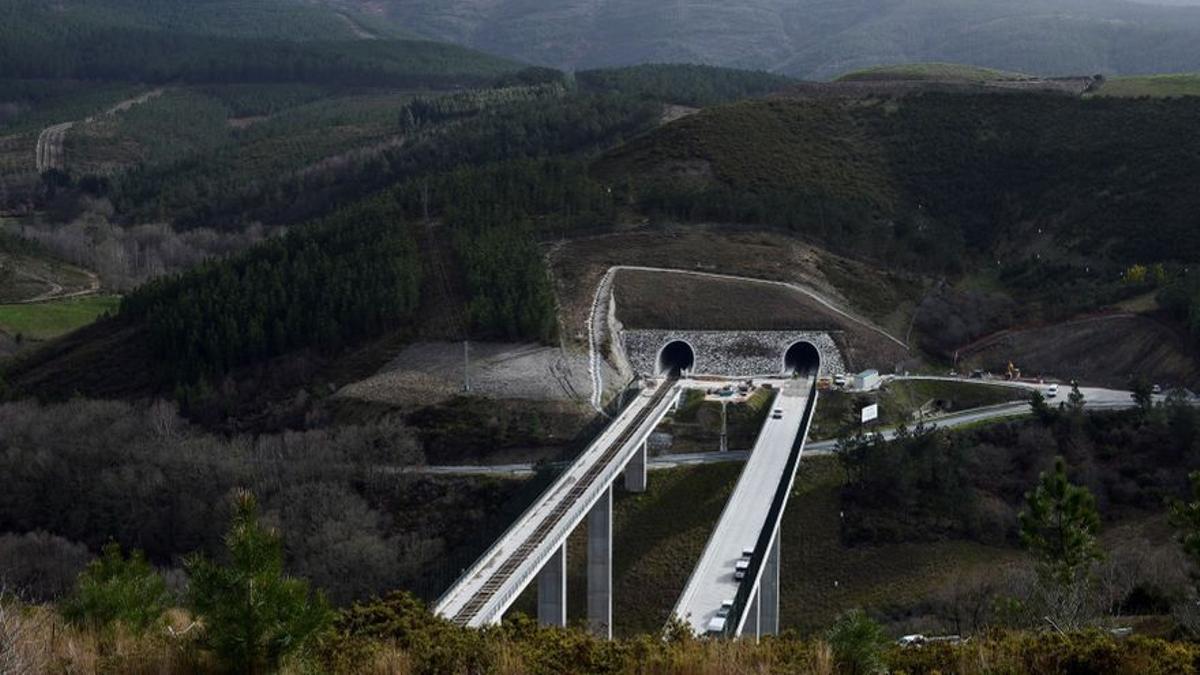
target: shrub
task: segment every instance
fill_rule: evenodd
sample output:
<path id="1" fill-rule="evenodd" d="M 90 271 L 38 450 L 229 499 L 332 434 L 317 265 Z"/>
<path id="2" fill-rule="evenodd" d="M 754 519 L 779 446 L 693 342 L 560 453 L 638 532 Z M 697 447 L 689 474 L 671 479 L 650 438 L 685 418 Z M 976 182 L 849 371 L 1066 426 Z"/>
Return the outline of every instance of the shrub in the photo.
<path id="1" fill-rule="evenodd" d="M 63 605 L 63 616 L 72 624 L 104 628 L 118 623 L 136 632 L 143 632 L 160 619 L 167 606 L 169 597 L 164 580 L 146 560 L 141 551 L 133 550 L 128 558 L 124 557 L 118 544 L 110 543 L 105 546 L 101 557 L 91 562 L 79 577 L 75 592 Z"/>
<path id="2" fill-rule="evenodd" d="M 860 610 L 856 609 L 841 615 L 827 633 L 827 638 L 839 667 L 855 675 L 881 672 L 886 671 L 884 653 L 889 641 L 881 626 Z"/>

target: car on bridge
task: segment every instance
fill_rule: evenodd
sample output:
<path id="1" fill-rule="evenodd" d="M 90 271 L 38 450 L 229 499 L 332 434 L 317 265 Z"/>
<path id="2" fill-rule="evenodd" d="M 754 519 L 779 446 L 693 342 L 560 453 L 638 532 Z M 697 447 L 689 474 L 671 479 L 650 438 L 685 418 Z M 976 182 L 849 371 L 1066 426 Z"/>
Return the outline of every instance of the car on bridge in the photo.
<path id="1" fill-rule="evenodd" d="M 723 633 L 729 616 L 732 610 L 734 600 L 725 600 L 713 618 L 709 622 L 706 627 L 709 633 Z"/>

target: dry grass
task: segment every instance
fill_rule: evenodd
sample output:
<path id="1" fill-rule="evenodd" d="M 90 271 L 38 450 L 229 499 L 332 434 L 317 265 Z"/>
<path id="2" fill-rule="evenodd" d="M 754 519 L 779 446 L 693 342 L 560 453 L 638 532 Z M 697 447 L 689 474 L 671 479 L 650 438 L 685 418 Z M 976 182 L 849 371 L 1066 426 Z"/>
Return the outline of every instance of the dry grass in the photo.
<path id="1" fill-rule="evenodd" d="M 4 599 L 0 604 L 0 674 L 35 673 L 119 673 L 133 675 L 149 675 L 161 673 L 184 674 L 212 672 L 214 665 L 210 658 L 199 650 L 192 631 L 173 636 L 166 627 L 146 635 L 136 635 L 119 628 L 103 631 L 76 628 L 67 624 L 53 608 L 44 606 L 25 606 Z"/>

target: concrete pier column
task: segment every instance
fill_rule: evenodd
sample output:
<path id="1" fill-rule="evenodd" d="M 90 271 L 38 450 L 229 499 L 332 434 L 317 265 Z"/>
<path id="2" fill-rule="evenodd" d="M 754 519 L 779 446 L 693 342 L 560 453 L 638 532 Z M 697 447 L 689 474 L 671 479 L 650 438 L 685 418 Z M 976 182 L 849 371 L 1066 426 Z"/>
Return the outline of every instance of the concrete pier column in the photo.
<path id="1" fill-rule="evenodd" d="M 761 588 L 753 593 L 751 600 L 746 610 L 746 616 L 741 636 L 753 639 L 757 642 L 760 634 L 760 602 Z"/>
<path id="2" fill-rule="evenodd" d="M 780 531 L 776 530 L 766 557 L 760 585 L 760 635 L 777 635 L 779 631 L 779 611 L 780 591 L 779 587 L 781 546 Z"/>
<path id="3" fill-rule="evenodd" d="M 566 575 L 566 543 L 559 546 L 537 575 L 538 601 L 538 621 L 544 625 L 565 627 L 567 622 Z"/>
<path id="4" fill-rule="evenodd" d="M 647 469 L 648 441 L 643 441 L 626 466 L 624 473 L 625 481 L 625 489 L 630 492 L 638 493 L 645 492 L 647 487 Z"/>
<path id="5" fill-rule="evenodd" d="M 610 639 L 612 634 L 612 487 L 610 484 L 587 516 L 587 571 L 587 612 L 589 628 L 594 635 Z"/>

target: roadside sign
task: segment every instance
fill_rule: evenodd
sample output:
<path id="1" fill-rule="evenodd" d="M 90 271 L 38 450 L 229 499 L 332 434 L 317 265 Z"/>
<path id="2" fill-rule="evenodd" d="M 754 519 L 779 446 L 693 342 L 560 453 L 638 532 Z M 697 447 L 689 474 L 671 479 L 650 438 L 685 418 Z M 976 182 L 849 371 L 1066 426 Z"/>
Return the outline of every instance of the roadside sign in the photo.
<path id="1" fill-rule="evenodd" d="M 866 423 L 877 419 L 879 415 L 878 405 L 876 402 L 861 409 L 861 423 L 865 424 Z"/>

